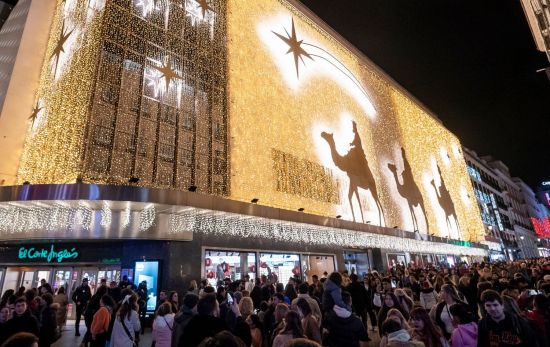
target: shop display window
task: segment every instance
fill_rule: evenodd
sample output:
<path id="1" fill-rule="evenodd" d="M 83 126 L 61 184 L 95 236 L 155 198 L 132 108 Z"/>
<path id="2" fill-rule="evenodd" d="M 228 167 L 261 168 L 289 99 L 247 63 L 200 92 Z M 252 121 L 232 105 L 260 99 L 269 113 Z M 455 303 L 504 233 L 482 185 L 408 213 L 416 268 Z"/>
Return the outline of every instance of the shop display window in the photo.
<path id="1" fill-rule="evenodd" d="M 304 255 L 302 258 L 302 265 L 304 280 L 310 282 L 313 275 L 317 275 L 319 278 L 323 277 L 324 272 L 329 274 L 335 271 L 335 267 L 334 256 L 324 255 Z"/>
<path id="2" fill-rule="evenodd" d="M 204 265 L 205 277 L 212 286 L 216 286 L 217 282 L 228 278 L 233 281 L 242 279 L 245 275 L 249 275 L 251 280 L 255 279 L 256 275 L 256 253 L 250 252 L 245 252 L 226 250 L 218 250 L 206 249 L 204 257 Z"/>
<path id="3" fill-rule="evenodd" d="M 388 267 L 391 268 L 392 268 L 398 265 L 406 265 L 406 261 L 405 254 L 388 253 L 387 255 Z"/>
<path id="4" fill-rule="evenodd" d="M 276 275 L 280 283 L 286 283 L 289 278 L 296 276 L 300 277 L 302 276 L 300 266 L 300 256 L 297 254 L 273 253 L 260 253 L 260 275 L 265 275 L 270 277 L 274 274 Z"/>
<path id="5" fill-rule="evenodd" d="M 421 254 L 414 253 L 410 253 L 410 263 L 417 267 L 422 267 L 424 263 L 422 258 L 423 258 Z"/>
<path id="6" fill-rule="evenodd" d="M 367 275 L 371 271 L 372 267 L 372 263 L 368 253 L 366 252 L 358 252 L 344 251 L 344 260 L 345 266 L 349 274 L 357 274 L 361 278 Z"/>

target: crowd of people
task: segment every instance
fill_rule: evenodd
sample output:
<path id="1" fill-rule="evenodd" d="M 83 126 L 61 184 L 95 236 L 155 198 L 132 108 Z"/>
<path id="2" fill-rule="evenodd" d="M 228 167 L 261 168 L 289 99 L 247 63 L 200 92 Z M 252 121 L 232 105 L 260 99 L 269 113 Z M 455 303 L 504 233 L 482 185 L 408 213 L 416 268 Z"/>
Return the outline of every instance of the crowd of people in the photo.
<path id="1" fill-rule="evenodd" d="M 540 258 L 515 262 L 463 264 L 451 267 L 430 265 L 423 267 L 397 265 L 385 273 L 374 270 L 360 278 L 356 273 L 338 272 L 312 277 L 309 284 L 294 276 L 282 284 L 274 273 L 252 280 L 247 276 L 240 280 L 225 279 L 213 287 L 205 279 L 198 285 L 194 280 L 185 292 L 161 290 L 151 323 L 147 323 L 145 312 L 147 297 L 146 283 L 135 286 L 125 278 L 120 282 L 101 283 L 93 295 L 86 279 L 74 290 L 71 298 L 76 307 L 75 335 L 79 335 L 82 315 L 87 329 L 82 342 L 85 346 L 137 347 L 145 325 L 151 325 L 153 342 L 156 347 L 219 346 L 243 347 L 360 346 L 375 337 L 380 346 L 468 347 L 472 346 L 495 347 L 513 346 L 538 347 L 549 346 L 550 318 L 550 259 Z M 51 286 L 44 281 L 38 289 L 7 290 L 2 296 L 0 304 L 0 346 L 50 346 L 59 336 L 66 322 L 68 299 L 62 286 L 54 296 Z"/>

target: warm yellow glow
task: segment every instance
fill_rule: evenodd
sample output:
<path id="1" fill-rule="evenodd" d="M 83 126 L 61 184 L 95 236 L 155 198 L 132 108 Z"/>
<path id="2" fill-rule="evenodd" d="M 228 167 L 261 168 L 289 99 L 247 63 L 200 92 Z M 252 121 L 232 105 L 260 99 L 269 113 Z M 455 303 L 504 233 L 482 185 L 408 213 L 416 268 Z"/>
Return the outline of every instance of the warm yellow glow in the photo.
<path id="1" fill-rule="evenodd" d="M 352 53 L 320 27 L 284 0 L 267 0 L 255 2 L 228 1 L 228 23 L 229 101 L 231 148 L 231 197 L 247 201 L 254 197 L 259 198 L 262 204 L 290 209 L 305 208 L 307 212 L 328 216 L 340 215 L 347 219 L 409 230 L 418 230 L 444 236 L 475 240 L 484 232 L 457 138 L 389 82 L 366 62 Z M 274 170 L 273 150 L 295 158 L 319 163 L 325 170 L 319 171 L 317 180 L 308 178 L 308 196 L 280 189 L 280 165 Z M 355 162 L 345 164 L 345 158 L 356 162 L 358 137 L 373 178 L 369 180 L 352 180 Z M 326 182 L 327 172 L 339 190 L 339 202 L 321 197 L 330 189 Z M 414 199 L 413 180 L 422 197 L 424 210 Z M 296 187 L 315 172 L 294 176 Z M 320 59 L 320 51 L 327 55 L 327 59 Z M 372 193 L 375 186 L 378 199 Z"/>

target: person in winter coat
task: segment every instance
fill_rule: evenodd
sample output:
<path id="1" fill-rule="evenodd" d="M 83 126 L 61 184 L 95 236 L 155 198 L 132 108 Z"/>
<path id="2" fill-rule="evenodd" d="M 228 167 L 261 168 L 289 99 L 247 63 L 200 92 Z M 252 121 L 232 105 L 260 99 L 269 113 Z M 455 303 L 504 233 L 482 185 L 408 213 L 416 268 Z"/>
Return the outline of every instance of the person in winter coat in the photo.
<path id="1" fill-rule="evenodd" d="M 184 296 L 182 307 L 181 305 L 180 311 L 176 315 L 174 319 L 174 323 L 172 335 L 172 346 L 179 346 L 182 335 L 187 324 L 190 320 L 197 312 L 197 304 L 199 300 L 199 296 L 189 293 Z"/>
<path id="2" fill-rule="evenodd" d="M 172 313 L 172 307 L 170 303 L 166 302 L 161 304 L 157 310 L 155 319 L 154 320 L 152 328 L 152 338 L 155 343 L 156 347 L 171 347 L 172 334 L 174 325 L 174 313 Z"/>
<path id="3" fill-rule="evenodd" d="M 41 305 L 39 319 L 40 332 L 39 339 L 39 347 L 49 347 L 56 339 L 57 330 L 56 311 L 52 306 L 53 302 L 53 297 L 50 293 L 46 293 L 41 296 Z"/>
<path id="4" fill-rule="evenodd" d="M 452 333 L 454 329 L 453 323 L 453 319 L 450 313 L 449 309 L 451 305 L 458 303 L 466 305 L 463 301 L 461 301 L 455 288 L 454 285 L 448 283 L 441 286 L 440 299 L 443 300 L 430 310 L 430 316 L 433 320 L 440 328 L 445 338 L 448 340 L 451 338 Z"/>
<path id="5" fill-rule="evenodd" d="M 63 331 L 64 326 L 66 325 L 68 310 L 68 298 L 65 292 L 65 287 L 61 286 L 58 290 L 56 295 L 54 297 L 53 302 L 59 306 L 56 313 L 56 317 L 57 325 L 59 332 Z"/>
<path id="6" fill-rule="evenodd" d="M 322 300 L 322 306 L 323 312 L 331 312 L 334 305 L 336 305 L 342 308 L 346 309 L 351 312 L 352 310 L 351 306 L 345 304 L 342 300 L 342 289 L 341 291 L 342 278 L 341 274 L 337 272 L 332 272 L 329 276 L 326 281 L 324 286 L 324 290 Z"/>
<path id="7" fill-rule="evenodd" d="M 211 337 L 224 330 L 228 330 L 228 327 L 225 321 L 219 318 L 219 305 L 215 295 L 211 294 L 206 294 L 198 301 L 197 308 L 197 314 L 190 319 L 179 341 L 179 345 L 173 347 L 193 347 L 199 345 L 206 337 Z M 238 310 L 238 307 L 235 302 L 232 306 L 236 306 Z"/>
<path id="8" fill-rule="evenodd" d="M 438 294 L 430 283 L 430 282 L 426 280 L 422 283 L 422 287 L 420 291 L 420 302 L 422 307 L 429 311 L 430 310 L 435 306 L 437 305 L 438 299 Z"/>
<path id="9" fill-rule="evenodd" d="M 13 313 L 13 317 L 9 320 L 5 326 L 5 330 L 9 332 L 12 335 L 21 332 L 27 332 L 39 336 L 39 327 L 38 320 L 31 314 L 27 304 L 26 298 L 23 296 L 16 299 L 15 304 L 15 309 Z"/>
<path id="10" fill-rule="evenodd" d="M 360 346 L 360 341 L 370 341 L 366 329 L 360 319 L 350 311 L 334 304 L 333 310 L 327 313 L 324 320 L 324 324 L 328 332 L 325 345 L 332 347 L 348 346 L 352 347 L 356 347 Z M 352 305 L 351 295 L 347 292 L 342 292 L 342 299 L 346 305 Z"/>
<path id="11" fill-rule="evenodd" d="M 313 314 L 310 306 L 308 302 L 304 299 L 300 298 L 297 303 L 297 311 L 301 317 L 301 321 L 304 334 L 308 339 L 321 343 L 321 339 L 320 326 L 317 319 Z"/>
<path id="12" fill-rule="evenodd" d="M 106 294 L 101 297 L 100 302 L 100 307 L 98 311 L 94 314 L 90 330 L 92 339 L 91 344 L 92 347 L 104 347 L 107 341 L 110 323 L 115 304 L 114 300 L 107 294 Z"/>
<path id="13" fill-rule="evenodd" d="M 72 296 L 72 300 L 76 306 L 75 336 L 80 336 L 79 327 L 81 318 L 87 306 L 88 301 L 92 298 L 91 290 L 88 284 L 88 278 L 84 278 L 81 285 L 73 292 Z"/>
<path id="14" fill-rule="evenodd" d="M 110 341 L 110 347 L 133 347 L 136 333 L 140 333 L 141 327 L 138 311 L 139 307 L 137 303 L 137 296 L 134 294 L 128 294 L 123 298 L 120 308 L 116 314 Z"/>
<path id="15" fill-rule="evenodd" d="M 299 299 L 305 299 L 309 304 L 311 308 L 312 313 L 316 318 L 320 327 L 322 322 L 322 316 L 320 308 L 318 303 L 316 299 L 313 298 L 308 294 L 309 290 L 309 285 L 305 282 L 298 285 L 298 294 L 297 298 L 292 301 L 291 306 L 291 310 L 297 310 L 297 303 Z"/>
<path id="16" fill-rule="evenodd" d="M 404 317 L 399 310 L 395 309 L 390 309 L 387 315 L 387 319 L 392 319 L 400 323 L 401 329 L 405 330 L 411 334 L 412 330 L 408 323 L 405 319 Z M 387 335 L 383 335 L 380 342 L 380 347 L 387 347 L 388 342 L 387 339 Z"/>
<path id="17" fill-rule="evenodd" d="M 453 317 L 453 321 L 457 327 L 453 332 L 451 338 L 451 345 L 454 347 L 477 347 L 477 342 L 478 328 L 477 324 L 474 320 L 474 314 L 469 311 L 469 307 L 461 304 L 455 304 L 450 307 L 450 312 Z"/>
<path id="18" fill-rule="evenodd" d="M 358 281 L 358 276 L 355 274 L 351 274 L 350 279 L 351 283 L 348 285 L 347 290 L 351 295 L 352 299 L 352 306 L 353 312 L 361 318 L 366 328 L 367 325 L 367 300 L 369 300 L 368 293 L 364 285 Z"/>
<path id="19" fill-rule="evenodd" d="M 300 338 L 304 337 L 302 327 L 298 313 L 292 311 L 288 311 L 285 317 L 284 327 L 274 339 L 272 347 L 284 347 L 286 343 L 296 338 Z"/>
<path id="20" fill-rule="evenodd" d="M 420 341 L 414 341 L 406 330 L 401 327 L 400 323 L 392 319 L 387 319 L 382 325 L 382 330 L 383 334 L 387 336 L 387 347 L 424 347 L 424 344 Z"/>

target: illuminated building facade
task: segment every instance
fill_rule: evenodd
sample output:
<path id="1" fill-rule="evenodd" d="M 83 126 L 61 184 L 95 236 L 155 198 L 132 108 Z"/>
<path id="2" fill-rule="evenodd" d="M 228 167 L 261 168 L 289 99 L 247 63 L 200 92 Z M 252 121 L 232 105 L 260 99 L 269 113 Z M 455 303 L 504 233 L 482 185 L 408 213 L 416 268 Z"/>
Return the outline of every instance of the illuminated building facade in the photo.
<path id="1" fill-rule="evenodd" d="M 73 255 L 71 241 L 80 240 L 78 247 L 94 247 L 98 239 L 117 254 L 107 269 L 137 276 L 138 262 L 149 259 L 161 262 L 163 287 L 182 288 L 187 281 L 205 276 L 211 280 L 276 273 L 284 280 L 291 275 L 308 276 L 345 267 L 360 274 L 397 263 L 455 263 L 459 257 L 486 257 L 487 247 L 476 243 L 484 239 L 484 229 L 466 168 L 459 140 L 435 117 L 377 67 L 298 2 L 278 0 L 257 1 L 213 0 L 130 0 L 50 1 L 30 5 L 29 18 L 34 12 L 33 6 L 52 6 L 35 26 L 42 22 L 50 24 L 49 36 L 40 44 L 29 45 L 44 58 L 33 78 L 31 69 L 13 73 L 8 93 L 24 80 L 35 94 L 23 100 L 15 96 L 7 98 L 0 119 L 0 128 L 19 140 L 0 147 L 6 154 L 17 153 L 0 165 L 5 185 L 0 192 L 0 231 L 9 253 L 25 239 L 60 243 Z M 68 257 L 74 270 L 83 265 Z M 20 48 L 27 48 L 24 37 Z"/>
<path id="2" fill-rule="evenodd" d="M 502 216 L 501 211 L 507 209 L 499 183 L 499 178 L 489 166 L 486 161 L 480 158 L 475 151 L 463 147 L 464 154 L 468 171 L 481 214 L 481 218 L 485 227 L 485 243 L 489 245 L 490 251 L 490 258 L 493 260 L 505 260 L 505 256 L 507 249 L 514 246 L 515 236 L 509 224 L 507 216 Z"/>
<path id="3" fill-rule="evenodd" d="M 535 231 L 536 243 L 538 247 L 538 252 L 540 256 L 550 256 L 550 253 L 548 239 L 550 236 L 550 210 L 542 203 L 538 199 L 533 189 L 520 179 L 518 178 L 514 178 L 514 182 L 518 185 L 523 196 L 527 213 L 530 220 L 530 224 Z"/>

